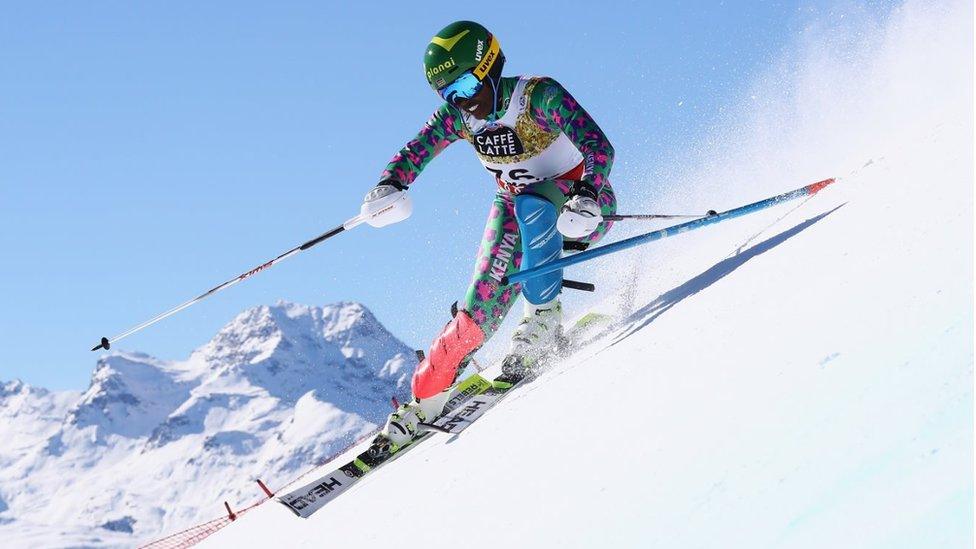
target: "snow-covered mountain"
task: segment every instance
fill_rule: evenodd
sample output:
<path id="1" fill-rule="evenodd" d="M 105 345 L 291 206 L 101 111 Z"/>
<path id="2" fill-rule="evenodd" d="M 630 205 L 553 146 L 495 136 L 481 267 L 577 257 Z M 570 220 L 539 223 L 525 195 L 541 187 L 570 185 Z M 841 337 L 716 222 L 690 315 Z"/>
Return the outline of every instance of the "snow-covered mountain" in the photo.
<path id="1" fill-rule="evenodd" d="M 0 385 L 0 533 L 5 545 L 71 545 L 128 544 L 220 515 L 219 501 L 252 501 L 256 496 L 253 478 L 290 479 L 354 439 L 372 430 L 388 414 L 391 396 L 406 399 L 416 358 L 413 351 L 388 332 L 364 306 L 356 303 L 340 303 L 319 308 L 284 302 L 245 310 L 184 362 L 162 361 L 141 353 L 114 351 L 98 360 L 89 388 L 83 392 L 51 392 L 14 381 Z"/>

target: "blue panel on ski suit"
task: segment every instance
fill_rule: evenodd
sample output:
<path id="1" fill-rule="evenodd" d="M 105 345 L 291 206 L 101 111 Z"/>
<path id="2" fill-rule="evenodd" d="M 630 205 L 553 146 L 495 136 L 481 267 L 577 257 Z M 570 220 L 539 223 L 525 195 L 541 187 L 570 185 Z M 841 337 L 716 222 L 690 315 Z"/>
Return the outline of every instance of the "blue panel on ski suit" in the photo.
<path id="1" fill-rule="evenodd" d="M 557 214 L 555 205 L 543 197 L 529 193 L 514 196 L 515 212 L 520 231 L 523 255 L 520 271 L 543 265 L 560 258 L 562 253 L 563 239 L 556 227 Z M 523 295 L 530 303 L 538 305 L 549 302 L 560 293 L 562 282 L 562 269 L 526 280 L 522 284 Z"/>

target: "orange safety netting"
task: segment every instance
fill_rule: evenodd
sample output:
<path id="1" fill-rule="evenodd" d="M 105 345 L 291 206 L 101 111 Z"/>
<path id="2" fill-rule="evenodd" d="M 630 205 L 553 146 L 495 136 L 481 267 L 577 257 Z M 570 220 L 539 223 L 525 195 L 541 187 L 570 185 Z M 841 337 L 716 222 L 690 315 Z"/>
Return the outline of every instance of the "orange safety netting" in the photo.
<path id="1" fill-rule="evenodd" d="M 182 549 L 190 547 L 196 544 L 230 524 L 243 514 L 273 498 L 274 492 L 270 491 L 259 478 L 257 482 L 265 494 L 263 498 L 240 511 L 234 512 L 228 503 L 224 503 L 227 513 L 223 516 L 170 535 L 141 546 L 140 549 Z M 323 465 L 349 450 L 363 441 L 376 435 L 381 429 L 377 428 L 353 441 L 341 449 L 322 459 L 317 464 L 289 482 L 285 486 L 293 484 L 305 477 Z"/>
<path id="2" fill-rule="evenodd" d="M 227 515 L 201 524 L 141 546 L 141 549 L 147 548 L 158 549 L 171 549 L 191 547 L 231 523 L 239 516 L 265 502 L 271 498 L 265 498 L 236 513 Z"/>

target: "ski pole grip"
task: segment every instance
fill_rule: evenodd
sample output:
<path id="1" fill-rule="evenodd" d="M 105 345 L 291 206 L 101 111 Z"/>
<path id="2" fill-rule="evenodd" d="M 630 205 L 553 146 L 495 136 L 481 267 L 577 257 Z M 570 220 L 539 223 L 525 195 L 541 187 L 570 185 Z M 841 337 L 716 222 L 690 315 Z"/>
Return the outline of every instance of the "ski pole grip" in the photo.
<path id="1" fill-rule="evenodd" d="M 358 215 L 344 222 L 342 226 L 344 230 L 348 230 L 361 224 L 367 220 L 362 215 Z"/>

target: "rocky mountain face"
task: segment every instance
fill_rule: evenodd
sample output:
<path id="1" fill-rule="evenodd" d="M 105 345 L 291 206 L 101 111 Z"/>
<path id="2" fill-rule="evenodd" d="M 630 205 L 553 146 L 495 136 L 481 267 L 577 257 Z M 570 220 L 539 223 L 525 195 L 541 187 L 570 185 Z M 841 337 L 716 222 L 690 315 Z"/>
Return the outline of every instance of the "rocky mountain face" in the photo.
<path id="1" fill-rule="evenodd" d="M 272 485 L 289 480 L 348 443 L 375 428 L 389 413 L 391 397 L 408 398 L 411 373 L 417 361 L 412 350 L 387 331 L 364 305 L 348 302 L 319 307 L 283 303 L 244 310 L 185 361 L 163 361 L 141 353 L 114 351 L 99 359 L 86 392 L 52 392 L 13 381 L 0 385 L 0 537 L 21 544 L 50 543 L 52 531 L 60 532 L 65 545 L 126 545 L 219 516 L 221 501 L 250 502 L 258 497 L 253 480 L 260 477 Z"/>

